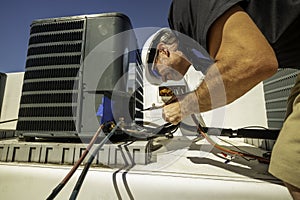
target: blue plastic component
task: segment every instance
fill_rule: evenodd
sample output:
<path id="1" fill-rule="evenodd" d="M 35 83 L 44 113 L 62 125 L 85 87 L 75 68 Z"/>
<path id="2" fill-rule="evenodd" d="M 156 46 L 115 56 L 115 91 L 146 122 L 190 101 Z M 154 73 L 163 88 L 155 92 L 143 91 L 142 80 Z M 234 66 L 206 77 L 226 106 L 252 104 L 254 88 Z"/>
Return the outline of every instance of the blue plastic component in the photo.
<path id="1" fill-rule="evenodd" d="M 106 123 L 104 122 L 109 122 L 114 121 L 112 110 L 112 103 L 110 99 L 108 97 L 104 96 L 102 99 L 102 104 L 99 105 L 96 115 L 100 117 L 101 117 L 101 124 Z"/>

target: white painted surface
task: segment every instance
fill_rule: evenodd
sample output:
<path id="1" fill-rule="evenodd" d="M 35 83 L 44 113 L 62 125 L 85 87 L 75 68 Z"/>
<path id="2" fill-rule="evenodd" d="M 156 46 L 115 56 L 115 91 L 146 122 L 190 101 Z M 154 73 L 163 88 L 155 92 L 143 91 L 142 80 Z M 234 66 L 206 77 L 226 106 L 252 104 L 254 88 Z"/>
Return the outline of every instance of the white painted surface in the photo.
<path id="1" fill-rule="evenodd" d="M 90 169 L 78 197 L 78 200 L 96 199 L 113 200 L 120 198 L 125 200 L 129 199 L 144 200 L 152 199 L 159 200 L 172 199 L 181 200 L 185 199 L 224 200 L 245 200 L 249 199 L 263 200 L 267 199 L 278 200 L 291 200 L 288 190 L 277 180 L 266 172 L 268 165 L 259 163 L 256 161 L 247 161 L 241 158 L 237 158 L 227 164 L 224 163 L 224 159 L 220 158 L 215 154 L 209 153 L 205 140 L 201 140 L 194 143 L 188 138 L 180 137 L 171 140 L 163 139 L 157 140 L 158 143 L 163 144 L 162 148 L 153 153 L 153 158 L 152 162 L 146 165 L 125 166 L 104 168 L 94 167 Z M 56 165 L 27 163 L 28 164 L 14 163 L 2 163 L 0 165 L 0 191 L 1 199 L 9 200 L 20 199 L 25 199 L 36 200 L 45 199 L 70 170 L 71 166 Z M 56 198 L 58 200 L 63 200 L 68 199 L 75 184 L 81 172 L 81 168 L 74 175 L 66 186 Z M 238 140 L 229 140 L 241 148 L 258 153 L 258 149 L 243 143 Z"/>
<path id="2" fill-rule="evenodd" d="M 24 72 L 20 72 L 18 73 L 7 73 L 7 78 L 5 88 L 4 96 L 2 105 L 2 109 L 0 115 L 0 121 L 4 121 L 17 119 L 18 117 L 22 87 L 23 82 Z M 12 121 L 12 122 L 0 124 L 0 129 L 9 130 L 15 130 L 16 128 L 17 121 Z"/>
<path id="3" fill-rule="evenodd" d="M 129 199 L 129 193 L 137 200 L 157 199 L 155 200 L 166 199 L 198 199 L 211 200 L 215 199 L 230 200 L 244 200 L 248 199 L 265 200 L 265 199 L 280 200 L 290 199 L 285 188 L 278 185 L 271 185 L 262 181 L 252 181 L 235 178 L 225 177 L 218 177 L 202 175 L 203 176 L 195 176 L 187 174 L 183 174 L 165 173 L 133 171 L 129 172 L 123 171 L 113 174 L 118 170 L 91 169 L 79 194 L 78 200 L 96 199 L 111 200 L 118 199 L 118 192 L 122 199 Z M 0 172 L 1 176 L 0 189 L 1 199 L 11 200 L 16 199 L 23 199 L 38 200 L 45 199 L 49 195 L 51 191 L 65 175 L 69 170 L 64 167 L 51 167 L 0 165 Z M 70 195 L 73 187 L 78 176 L 81 171 L 78 171 L 67 185 L 56 198 L 58 200 L 66 200 Z"/>
<path id="4" fill-rule="evenodd" d="M 228 105 L 202 114 L 208 127 L 219 127 L 236 129 L 240 128 L 253 127 L 260 128 L 258 127 L 263 127 L 267 128 L 268 127 L 263 89 L 263 85 L 264 84 L 260 83 L 248 92 L 240 98 Z"/>

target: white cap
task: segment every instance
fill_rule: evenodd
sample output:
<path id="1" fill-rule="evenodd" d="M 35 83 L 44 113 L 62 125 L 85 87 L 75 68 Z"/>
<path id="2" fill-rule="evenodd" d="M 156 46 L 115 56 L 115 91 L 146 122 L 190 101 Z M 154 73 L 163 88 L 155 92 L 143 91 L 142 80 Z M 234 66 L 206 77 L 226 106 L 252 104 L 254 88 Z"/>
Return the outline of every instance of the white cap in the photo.
<path id="1" fill-rule="evenodd" d="M 154 85 L 159 85 L 163 82 L 161 77 L 157 71 L 153 69 L 153 62 L 155 61 L 157 52 L 157 45 L 159 44 L 161 37 L 167 32 L 168 32 L 172 31 L 168 28 L 162 28 L 150 36 L 144 44 L 142 50 L 141 54 L 141 58 L 143 65 L 144 65 L 145 75 L 148 81 L 149 82 Z"/>

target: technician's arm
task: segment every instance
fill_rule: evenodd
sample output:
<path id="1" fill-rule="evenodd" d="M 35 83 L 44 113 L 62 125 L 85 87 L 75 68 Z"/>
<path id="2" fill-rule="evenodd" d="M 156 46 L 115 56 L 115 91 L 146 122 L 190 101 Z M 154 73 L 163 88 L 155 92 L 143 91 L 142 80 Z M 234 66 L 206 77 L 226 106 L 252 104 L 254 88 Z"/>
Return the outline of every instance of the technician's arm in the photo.
<path id="1" fill-rule="evenodd" d="M 248 15 L 240 7 L 236 6 L 229 10 L 214 23 L 209 31 L 208 40 L 209 53 L 216 61 L 209 69 L 202 84 L 193 92 L 186 96 L 178 104 L 171 104 L 164 108 L 164 113 L 166 121 L 176 124 L 180 122 L 184 117 L 193 113 L 203 112 L 229 104 L 244 94 L 260 82 L 277 72 L 278 63 L 273 50 L 263 35 Z M 178 109 L 181 109 L 181 114 L 178 114 Z M 197 107 L 197 102 L 200 107 Z"/>

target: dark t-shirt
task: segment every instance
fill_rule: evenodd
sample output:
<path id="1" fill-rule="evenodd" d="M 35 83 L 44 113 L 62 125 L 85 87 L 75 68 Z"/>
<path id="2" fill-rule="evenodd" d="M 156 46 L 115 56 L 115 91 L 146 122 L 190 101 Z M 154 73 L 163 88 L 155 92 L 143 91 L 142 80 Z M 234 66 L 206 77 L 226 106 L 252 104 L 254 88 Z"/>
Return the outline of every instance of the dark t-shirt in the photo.
<path id="1" fill-rule="evenodd" d="M 190 37 L 196 41 L 207 50 L 207 34 L 209 29 L 215 20 L 235 4 L 239 4 L 249 15 L 259 28 L 275 51 L 279 64 L 280 68 L 295 68 L 300 69 L 300 0 L 221 0 L 173 0 L 170 8 L 169 17 L 169 22 L 170 28 L 180 32 Z"/>

